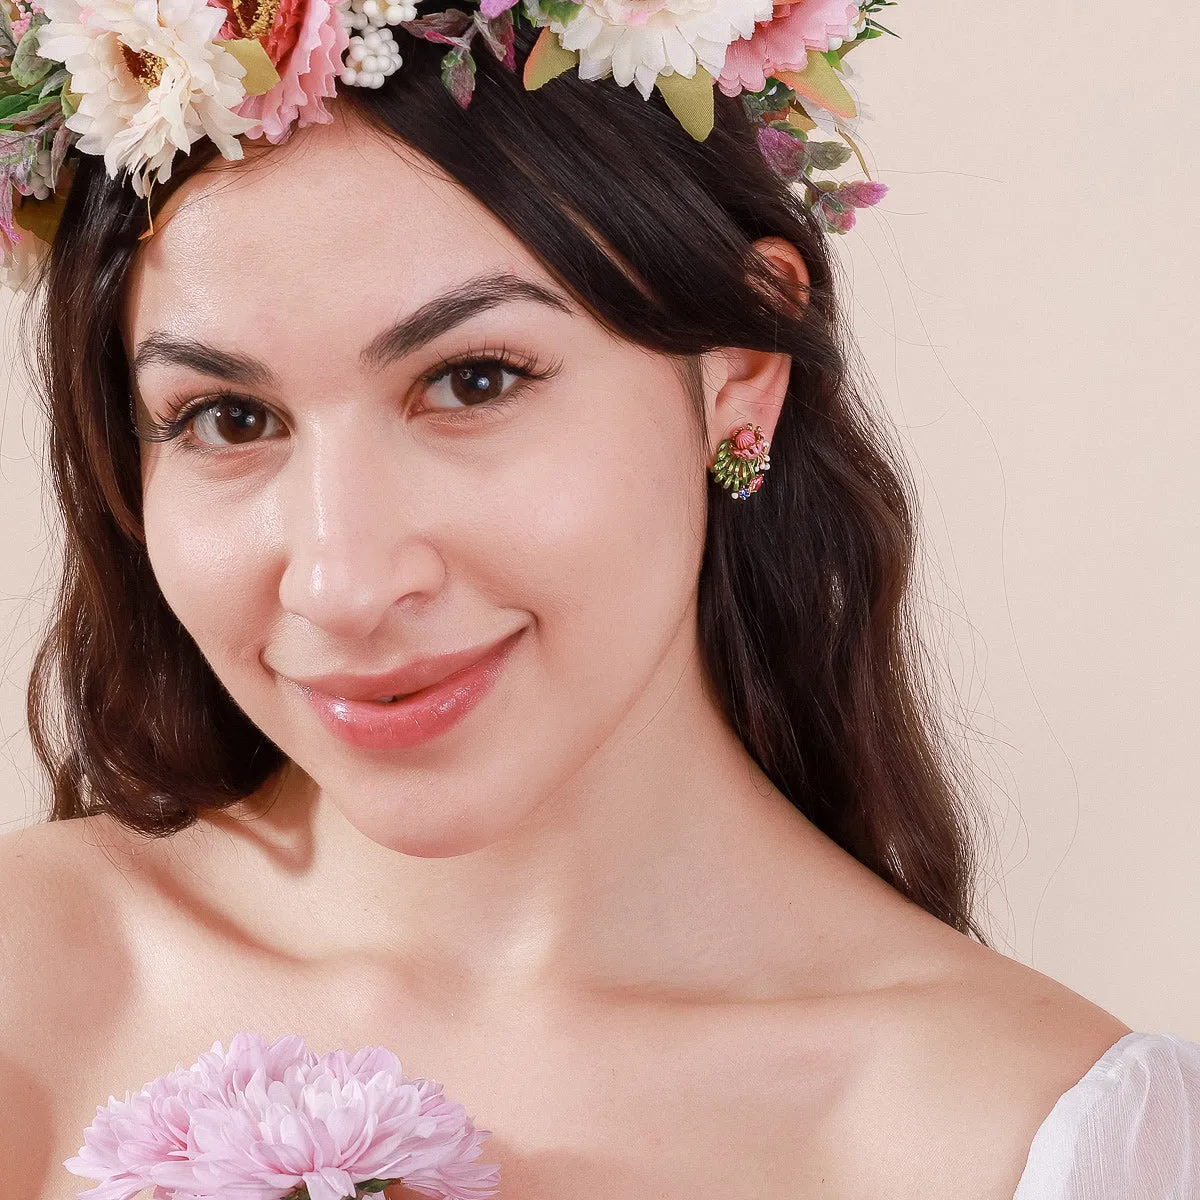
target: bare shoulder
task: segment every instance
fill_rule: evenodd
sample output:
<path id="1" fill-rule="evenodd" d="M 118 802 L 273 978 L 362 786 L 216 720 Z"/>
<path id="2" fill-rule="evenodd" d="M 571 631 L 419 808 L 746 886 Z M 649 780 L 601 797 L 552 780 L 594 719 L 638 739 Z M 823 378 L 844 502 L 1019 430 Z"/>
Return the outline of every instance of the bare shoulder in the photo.
<path id="1" fill-rule="evenodd" d="M 943 1195 L 1012 1200 L 1036 1130 L 1057 1102 L 1129 1028 L 1115 1016 L 1050 977 L 947 929 L 931 939 L 925 970 L 907 982 L 883 990 L 877 998 L 875 1044 L 855 1085 L 855 1112 L 874 1130 L 887 1131 L 877 1153 L 866 1157 L 886 1170 L 892 1195 L 913 1195 L 934 1200 Z M 874 1181 L 883 1195 L 885 1178 Z M 896 1186 L 908 1171 L 907 1184 Z"/>
<path id="2" fill-rule="evenodd" d="M 126 928 L 120 902 L 121 855 L 128 847 L 128 836 L 107 817 L 92 817 L 28 826 L 0 836 L 0 1046 L 35 1044 L 39 1031 L 67 1006 L 94 1007 L 104 999 L 103 976 L 111 965 L 110 955 L 121 943 Z"/>
<path id="3" fill-rule="evenodd" d="M 122 925 L 115 882 L 121 859 L 106 852 L 120 836 L 106 818 L 85 818 L 29 826 L 0 835 L 0 1105 L 6 1116 L 0 1123 L 0 1154 L 7 1179 L 29 1184 L 20 1194 L 37 1195 L 46 1167 L 47 1136 L 67 1062 L 77 1061 L 80 1046 L 92 1038 L 103 1038 L 107 1015 L 131 973 L 122 966 Z"/>
<path id="4" fill-rule="evenodd" d="M 155 1073 L 153 1064 L 183 1060 L 197 1041 L 196 1023 L 206 1037 L 211 1009 L 218 1005 L 221 958 L 200 960 L 190 936 L 202 922 L 189 900 L 194 879 L 218 889 L 230 876 L 208 879 L 212 867 L 226 843 L 193 829 L 155 838 L 130 831 L 111 817 L 97 816 L 31 826 L 0 836 L 0 1113 L 0 1161 L 5 1165 L 0 1194 L 49 1199 L 68 1194 L 61 1164 L 79 1145 L 78 1137 L 111 1087 L 132 1086 Z M 194 970 L 185 984 L 181 966 Z"/>
<path id="5" fill-rule="evenodd" d="M 68 935 L 75 921 L 85 920 L 91 932 L 98 916 L 93 907 L 100 893 L 110 891 L 131 846 L 131 835 L 108 816 L 95 816 L 30 825 L 0 835 L 0 953 L 32 936 L 41 944 L 60 932 Z"/>

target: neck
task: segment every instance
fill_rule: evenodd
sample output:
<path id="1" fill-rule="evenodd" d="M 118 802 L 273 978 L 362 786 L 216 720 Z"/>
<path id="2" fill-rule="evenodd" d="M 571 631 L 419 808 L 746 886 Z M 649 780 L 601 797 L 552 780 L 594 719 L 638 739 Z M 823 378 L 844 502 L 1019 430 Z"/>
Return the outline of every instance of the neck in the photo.
<path id="1" fill-rule="evenodd" d="M 690 988 L 744 985 L 748 926 L 761 938 L 773 936 L 763 908 L 795 905 L 798 889 L 815 888 L 803 860 L 830 854 L 829 845 L 769 782 L 729 726 L 703 682 L 696 652 L 669 674 L 673 685 L 637 704 L 590 758 L 501 839 L 471 852 L 449 857 L 420 857 L 395 851 L 361 834 L 343 815 L 336 798 L 291 763 L 270 792 L 270 807 L 240 829 L 289 862 L 310 945 L 330 953 L 380 956 L 402 968 L 406 964 L 462 995 L 502 997 L 547 984 L 595 987 Z"/>

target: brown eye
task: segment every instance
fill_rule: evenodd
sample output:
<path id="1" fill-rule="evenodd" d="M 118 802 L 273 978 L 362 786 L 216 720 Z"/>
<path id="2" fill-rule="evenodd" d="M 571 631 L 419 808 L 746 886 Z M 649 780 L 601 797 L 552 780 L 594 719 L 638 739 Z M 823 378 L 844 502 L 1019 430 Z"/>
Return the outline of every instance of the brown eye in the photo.
<path id="1" fill-rule="evenodd" d="M 430 382 L 428 390 L 429 406 L 436 409 L 449 409 L 477 405 L 500 398 L 522 374 L 498 361 L 479 361 L 452 366 Z"/>
<path id="2" fill-rule="evenodd" d="M 248 443 L 259 439 L 275 418 L 258 402 L 241 398 L 216 401 L 199 413 L 193 423 L 194 435 L 199 442 L 212 445 L 235 445 Z"/>
<path id="3" fill-rule="evenodd" d="M 450 383 L 451 391 L 455 398 L 467 404 L 495 398 L 503 391 L 504 381 L 504 371 L 498 364 L 482 365 L 471 364 L 454 368 L 450 374 Z"/>

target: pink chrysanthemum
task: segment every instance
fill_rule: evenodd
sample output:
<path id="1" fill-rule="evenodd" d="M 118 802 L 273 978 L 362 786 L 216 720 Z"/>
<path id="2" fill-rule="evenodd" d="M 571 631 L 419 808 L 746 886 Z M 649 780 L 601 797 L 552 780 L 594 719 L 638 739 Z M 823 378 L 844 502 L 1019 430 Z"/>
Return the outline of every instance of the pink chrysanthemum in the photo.
<path id="1" fill-rule="evenodd" d="M 155 1200 L 278 1200 L 303 1186 L 311 1200 L 347 1200 L 367 1180 L 403 1180 L 408 1188 L 445 1200 L 482 1200 L 498 1190 L 498 1168 L 475 1162 L 489 1133 L 475 1128 L 462 1106 L 445 1098 L 438 1083 L 406 1077 L 396 1056 L 380 1046 L 350 1054 L 342 1049 L 318 1056 L 306 1050 L 299 1036 L 281 1038 L 269 1046 L 257 1035 L 237 1034 L 226 1053 L 219 1042 L 188 1071 L 156 1081 L 116 1113 L 99 1110 L 80 1155 L 65 1164 L 72 1172 L 103 1180 L 99 1187 L 81 1195 L 90 1200 L 125 1200 L 152 1186 Z"/>
<path id="2" fill-rule="evenodd" d="M 245 136 L 252 138 L 264 137 L 274 145 L 284 141 L 294 123 L 298 127 L 331 122 L 332 117 L 324 102 L 335 95 L 338 72 L 349 45 L 349 32 L 334 0 L 281 0 L 270 33 L 261 41 L 280 76 L 280 82 L 263 95 L 246 97 L 237 108 L 238 115 L 256 122 Z M 223 28 L 221 36 L 228 39 L 242 36 L 232 15 Z M 232 12 L 235 0 L 223 0 L 223 7 Z"/>
<path id="3" fill-rule="evenodd" d="M 189 1110 L 202 1101 L 204 1093 L 194 1072 L 178 1069 L 171 1074 L 152 1081 L 132 1097 L 128 1092 L 122 1102 L 111 1096 L 107 1107 L 98 1107 L 95 1118 L 84 1134 L 84 1143 L 77 1155 L 65 1161 L 65 1168 L 75 1174 L 103 1182 L 83 1194 L 91 1200 L 128 1200 L 149 1187 L 149 1171 L 156 1165 L 188 1155 Z"/>
<path id="4" fill-rule="evenodd" d="M 772 17 L 756 27 L 751 37 L 737 40 L 729 46 L 719 80 L 719 86 L 725 95 L 734 96 L 743 90 L 757 92 L 765 87 L 767 77 L 778 71 L 795 72 L 805 70 L 808 49 L 827 51 L 851 37 L 859 9 L 859 4 L 845 0 L 782 0 L 775 3 Z"/>

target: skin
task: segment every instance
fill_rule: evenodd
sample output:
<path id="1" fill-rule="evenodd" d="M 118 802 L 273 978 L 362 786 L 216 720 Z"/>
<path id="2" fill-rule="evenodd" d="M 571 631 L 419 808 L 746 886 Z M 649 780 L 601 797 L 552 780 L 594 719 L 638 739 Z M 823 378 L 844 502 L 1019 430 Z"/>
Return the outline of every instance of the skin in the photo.
<path id="1" fill-rule="evenodd" d="M 971 942 L 908 902 L 813 828 L 762 775 L 725 722 L 701 675 L 694 624 L 709 461 L 728 431 L 751 420 L 771 436 L 788 383 L 787 357 L 734 349 L 704 359 L 704 430 L 674 364 L 606 333 L 483 207 L 423 163 L 342 116 L 271 152 L 270 170 L 222 166 L 181 188 L 138 257 L 123 334 L 131 361 L 154 332 L 261 359 L 271 377 L 237 389 L 262 405 L 261 438 L 204 454 L 174 443 L 146 443 L 143 468 L 147 546 L 163 594 L 238 704 L 292 759 L 270 790 L 166 840 L 143 842 L 102 817 L 31 827 L 1 839 L 0 1097 L 19 1115 L 0 1143 L 23 1197 L 65 1197 L 88 1185 L 61 1170 L 97 1106 L 241 1030 L 303 1032 L 313 1049 L 386 1043 L 412 1073 L 437 1078 L 493 1136 L 485 1150 L 514 1200 L 737 1198 L 1011 1198 L 1035 1130 L 1055 1102 L 1128 1027 L 1050 979 Z M 281 675 L 383 670 L 418 656 L 479 645 L 524 630 L 493 693 L 462 724 L 428 744 L 398 753 L 354 751 L 327 733 Z M 358 354 L 386 326 L 463 281 L 497 273 L 533 283 L 561 297 L 562 309 L 525 300 L 495 306 L 377 371 Z M 495 412 L 463 411 L 447 384 L 422 381 L 446 359 L 505 346 L 554 369 Z M 141 421 L 164 420 L 170 399 L 208 396 L 224 383 L 205 371 L 158 361 L 137 374 Z M 795 284 L 807 277 L 795 248 L 770 239 L 758 247 Z"/>

